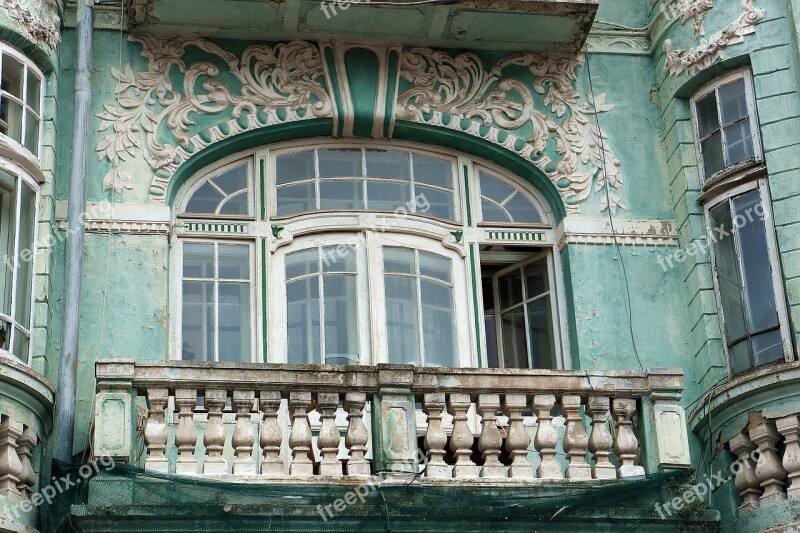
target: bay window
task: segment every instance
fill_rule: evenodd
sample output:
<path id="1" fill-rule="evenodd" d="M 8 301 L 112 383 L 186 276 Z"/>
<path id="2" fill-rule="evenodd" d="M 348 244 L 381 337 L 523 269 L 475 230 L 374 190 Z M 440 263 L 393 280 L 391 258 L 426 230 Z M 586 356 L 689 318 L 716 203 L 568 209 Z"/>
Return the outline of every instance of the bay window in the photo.
<path id="1" fill-rule="evenodd" d="M 354 144 L 318 139 L 313 146 L 298 143 L 262 148 L 229 158 L 201 173 L 187 185 L 177 207 L 175 248 L 181 271 L 177 314 L 176 342 L 184 359 L 211 361 L 248 361 L 338 365 L 387 363 L 442 367 L 502 366 L 509 368 L 556 368 L 562 362 L 552 218 L 534 192 L 520 180 L 467 156 L 430 150 L 406 142 Z M 491 332 L 479 320 L 487 307 L 498 310 L 498 321 Z M 477 281 L 493 275 L 494 287 L 485 295 Z"/>

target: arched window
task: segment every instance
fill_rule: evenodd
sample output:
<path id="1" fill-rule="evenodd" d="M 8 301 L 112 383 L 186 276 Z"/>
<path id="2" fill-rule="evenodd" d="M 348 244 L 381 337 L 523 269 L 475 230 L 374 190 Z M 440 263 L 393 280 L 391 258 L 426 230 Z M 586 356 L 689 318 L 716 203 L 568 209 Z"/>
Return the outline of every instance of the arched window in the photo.
<path id="1" fill-rule="evenodd" d="M 353 144 L 320 139 L 312 143 L 271 146 L 234 156 L 197 174 L 179 197 L 175 248 L 180 272 L 177 346 L 183 359 L 211 361 L 255 361 L 306 364 L 373 364 L 382 362 L 443 367 L 505 366 L 554 368 L 563 364 L 560 307 L 553 242 L 552 215 L 525 182 L 474 158 L 401 142 Z"/>

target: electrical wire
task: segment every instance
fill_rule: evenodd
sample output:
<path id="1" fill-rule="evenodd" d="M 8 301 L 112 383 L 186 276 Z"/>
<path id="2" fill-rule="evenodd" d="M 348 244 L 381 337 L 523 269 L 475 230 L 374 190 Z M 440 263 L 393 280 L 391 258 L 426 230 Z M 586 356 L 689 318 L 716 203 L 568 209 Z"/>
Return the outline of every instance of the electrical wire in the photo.
<path id="1" fill-rule="evenodd" d="M 626 309 L 628 320 L 629 332 L 635 357 L 638 363 L 640 370 L 645 371 L 639 354 L 635 338 L 632 315 L 632 303 L 630 293 L 630 286 L 626 268 L 617 234 L 615 229 L 613 217 L 611 211 L 610 185 L 609 184 L 606 166 L 606 152 L 604 144 L 604 137 L 600 126 L 599 115 L 595 107 L 593 115 L 595 119 L 601 154 L 601 164 L 605 188 L 606 200 L 606 208 L 611 229 L 612 237 L 622 270 L 626 299 Z M 594 105 L 595 99 L 588 51 L 585 48 L 586 65 L 590 91 Z"/>

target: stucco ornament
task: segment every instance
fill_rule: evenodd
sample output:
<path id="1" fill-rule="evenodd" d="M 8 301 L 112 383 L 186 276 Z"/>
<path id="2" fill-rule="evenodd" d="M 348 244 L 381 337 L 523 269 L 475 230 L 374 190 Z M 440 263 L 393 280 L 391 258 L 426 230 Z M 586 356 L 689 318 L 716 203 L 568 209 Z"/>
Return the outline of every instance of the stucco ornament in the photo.
<path id="1" fill-rule="evenodd" d="M 713 0 L 682 0 L 679 7 L 678 15 L 680 23 L 684 24 L 690 20 L 693 20 L 693 35 L 696 39 L 700 36 L 705 34 L 704 21 L 706 13 L 712 9 L 714 5 Z"/>
<path id="2" fill-rule="evenodd" d="M 707 68 L 723 56 L 724 50 L 728 47 L 743 42 L 745 36 L 754 33 L 756 24 L 765 16 L 766 10 L 753 8 L 754 0 L 742 0 L 742 7 L 743 11 L 738 18 L 727 27 L 711 36 L 708 41 L 702 40 L 696 48 L 689 50 L 673 50 L 672 40 L 665 40 L 664 49 L 666 53 L 665 68 L 671 77 L 684 73 L 693 74 L 698 71 Z"/>
<path id="3" fill-rule="evenodd" d="M 120 71 L 112 68 L 112 75 L 117 81 L 117 103 L 103 105 L 105 110 L 97 115 L 101 122 L 98 130 L 110 132 L 98 142 L 96 149 L 99 159 L 106 159 L 113 164 L 103 181 L 104 190 L 114 189 L 119 192 L 133 188 L 133 178 L 120 164 L 143 149 L 146 160 L 155 173 L 150 189 L 151 197 L 163 199 L 170 178 L 176 169 L 194 153 L 229 136 L 270 125 L 332 115 L 332 103 L 325 88 L 322 62 L 318 47 L 303 40 L 269 46 L 261 44 L 249 46 L 238 56 L 205 39 L 191 38 L 160 39 L 154 36 L 141 35 L 128 38 L 143 45 L 142 55 L 149 59 L 149 70 L 136 74 L 128 64 Z M 188 47 L 194 47 L 221 60 L 238 84 L 219 80 L 220 68 L 217 62 L 200 61 L 189 64 L 183 59 Z M 221 115 L 229 120 L 198 132 L 196 118 L 205 115 Z M 172 137 L 171 142 L 160 142 L 165 128 Z M 182 75 L 182 88 L 172 85 L 177 75 Z"/>
<path id="4" fill-rule="evenodd" d="M 46 43 L 52 50 L 60 43 L 61 39 L 59 31 L 61 21 L 58 16 L 53 15 L 51 21 L 44 20 L 44 8 L 40 14 L 35 14 L 18 0 L 0 0 L 0 7 L 5 8 L 9 16 L 18 22 L 26 37 L 32 42 L 40 46 Z M 48 1 L 45 4 L 54 9 L 52 2 Z M 39 2 L 40 7 L 43 2 Z"/>
<path id="5" fill-rule="evenodd" d="M 576 89 L 576 69 L 583 65 L 583 55 L 541 55 L 528 52 L 516 54 L 497 61 L 489 70 L 485 69 L 479 57 L 471 53 L 464 53 L 454 56 L 427 48 L 411 48 L 402 53 L 400 76 L 414 85 L 398 95 L 396 115 L 399 119 L 450 128 L 483 138 L 507 149 L 534 163 L 557 187 L 568 212 L 579 212 L 579 204 L 587 199 L 593 190 L 600 193 L 600 210 L 625 208 L 624 202 L 617 194 L 623 183 L 620 161 L 613 153 L 603 132 L 597 128 L 593 115 L 611 110 L 614 106 L 605 102 L 605 93 L 592 97 L 588 94 L 584 103 Z M 524 67 L 533 77 L 531 84 L 510 76 L 509 72 Z M 534 93 L 540 95 L 544 105 L 535 105 Z"/>

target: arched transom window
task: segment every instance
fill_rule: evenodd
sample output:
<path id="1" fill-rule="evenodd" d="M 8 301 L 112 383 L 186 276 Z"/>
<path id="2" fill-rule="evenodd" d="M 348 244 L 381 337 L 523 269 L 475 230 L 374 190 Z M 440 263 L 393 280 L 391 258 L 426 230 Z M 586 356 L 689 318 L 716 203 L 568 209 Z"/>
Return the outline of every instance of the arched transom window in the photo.
<path id="1" fill-rule="evenodd" d="M 320 140 L 267 147 L 233 156 L 201 172 L 185 186 L 177 201 L 175 240 L 176 304 L 175 353 L 187 360 L 277 362 L 303 364 L 374 364 L 382 362 L 443 367 L 474 367 L 553 368 L 563 365 L 562 321 L 557 258 L 553 253 L 553 217 L 528 183 L 478 159 L 408 143 L 348 143 Z"/>

